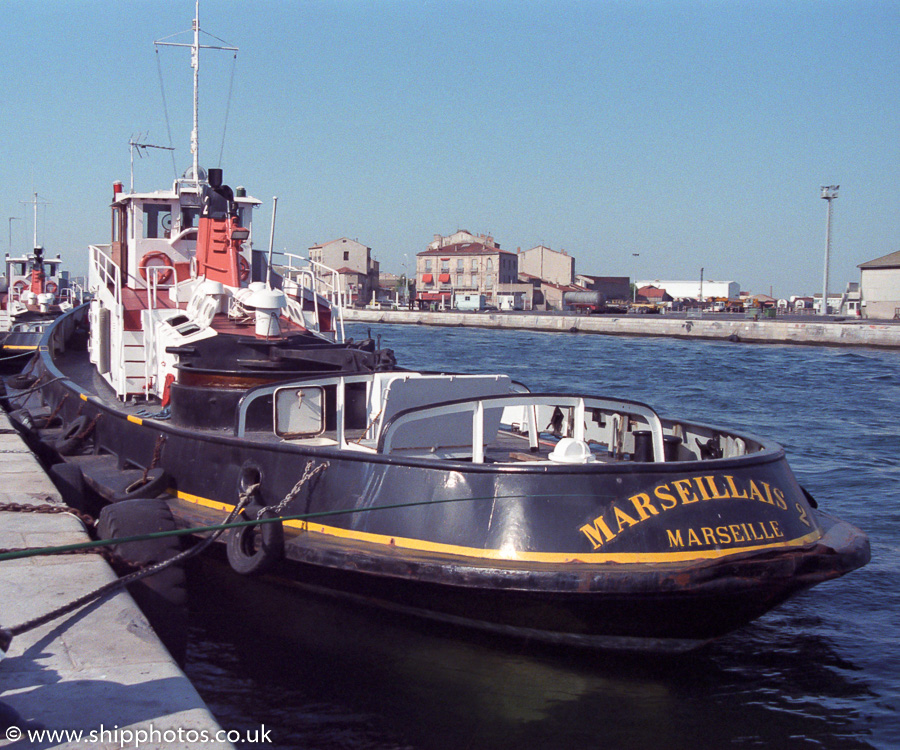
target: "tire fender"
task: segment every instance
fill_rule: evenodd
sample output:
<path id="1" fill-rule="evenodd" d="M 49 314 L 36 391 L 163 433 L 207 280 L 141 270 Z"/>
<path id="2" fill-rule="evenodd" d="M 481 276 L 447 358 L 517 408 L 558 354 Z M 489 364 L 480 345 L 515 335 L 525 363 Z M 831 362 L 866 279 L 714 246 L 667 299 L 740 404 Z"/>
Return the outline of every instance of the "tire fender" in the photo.
<path id="1" fill-rule="evenodd" d="M 284 535 L 282 522 L 275 522 L 249 526 L 238 527 L 229 530 L 227 542 L 227 556 L 229 563 L 234 571 L 243 575 L 261 574 L 271 569 L 284 556 Z M 261 517 L 272 517 L 270 508 L 252 503 L 242 511 L 241 519 L 246 520 L 254 520 Z M 262 516 L 258 515 L 262 510 Z"/>
<path id="2" fill-rule="evenodd" d="M 7 378 L 7 384 L 11 387 L 17 390 L 26 390 L 30 388 L 38 381 L 38 377 L 32 374 L 18 373 Z"/>
<path id="3" fill-rule="evenodd" d="M 187 641 L 187 629 L 188 615 L 185 571 L 180 565 L 174 565 L 128 586 L 129 591 L 168 650 L 179 662 L 183 662 Z M 177 529 L 176 524 L 167 503 L 161 499 L 137 498 L 105 506 L 99 516 L 97 531 L 100 539 L 115 539 Z M 113 552 L 126 561 L 137 564 L 150 564 L 169 559 L 181 551 L 179 537 L 170 536 L 112 545 Z"/>
<path id="4" fill-rule="evenodd" d="M 62 434 L 56 441 L 54 445 L 55 450 L 62 456 L 72 455 L 79 449 L 85 439 L 79 436 L 89 424 L 87 417 L 82 415 L 76 418 L 67 426 Z"/>
<path id="5" fill-rule="evenodd" d="M 20 426 L 25 432 L 33 432 L 35 428 L 34 418 L 28 410 L 23 408 L 12 411 L 8 415 L 11 422 Z"/>
<path id="6" fill-rule="evenodd" d="M 114 498 L 111 502 L 116 503 L 136 498 L 154 498 L 165 492 L 169 485 L 170 476 L 161 468 L 156 468 L 147 471 L 147 481 L 142 484 L 140 479 L 125 488 L 124 492 Z"/>

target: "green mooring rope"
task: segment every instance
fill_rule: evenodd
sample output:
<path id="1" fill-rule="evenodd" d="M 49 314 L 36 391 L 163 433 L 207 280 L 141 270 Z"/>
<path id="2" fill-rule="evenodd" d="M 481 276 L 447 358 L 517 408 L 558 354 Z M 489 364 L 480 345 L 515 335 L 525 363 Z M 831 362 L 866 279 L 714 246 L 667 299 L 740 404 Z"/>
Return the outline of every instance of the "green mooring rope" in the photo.
<path id="1" fill-rule="evenodd" d="M 380 510 L 399 509 L 458 502 L 550 497 L 559 498 L 568 495 L 514 495 L 452 498 L 375 506 L 366 508 L 349 508 L 286 516 L 279 516 L 207 526 L 193 527 L 126 537 L 39 548 L 32 548 L 0 553 L 0 562 L 10 560 L 46 555 L 62 554 L 82 550 L 173 536 L 184 536 L 256 525 L 294 520 L 306 521 L 321 518 Z"/>

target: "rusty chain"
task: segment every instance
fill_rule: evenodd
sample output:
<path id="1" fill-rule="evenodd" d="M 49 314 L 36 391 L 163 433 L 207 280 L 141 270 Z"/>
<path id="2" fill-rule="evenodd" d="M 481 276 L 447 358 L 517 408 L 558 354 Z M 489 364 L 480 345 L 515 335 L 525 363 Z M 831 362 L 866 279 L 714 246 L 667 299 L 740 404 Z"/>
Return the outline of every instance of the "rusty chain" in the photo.
<path id="1" fill-rule="evenodd" d="M 67 514 L 75 516 L 89 529 L 96 527 L 97 521 L 90 515 L 68 506 L 49 504 L 32 505 L 20 503 L 0 503 L 0 512 L 17 512 L 45 514 Z M 63 554 L 99 554 L 110 563 L 124 566 L 134 569 L 141 569 L 145 564 L 136 564 L 122 558 L 106 547 L 93 549 L 71 550 Z M 12 548 L 0 549 L 0 554 L 23 551 L 30 548 Z"/>

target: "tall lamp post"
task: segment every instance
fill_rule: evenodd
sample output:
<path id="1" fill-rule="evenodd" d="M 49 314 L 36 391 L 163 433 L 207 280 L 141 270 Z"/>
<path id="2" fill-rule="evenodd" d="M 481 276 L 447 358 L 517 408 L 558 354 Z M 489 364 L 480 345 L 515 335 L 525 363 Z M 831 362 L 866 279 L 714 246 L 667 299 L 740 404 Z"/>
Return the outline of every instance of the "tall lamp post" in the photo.
<path id="1" fill-rule="evenodd" d="M 823 290 L 821 314 L 824 316 L 828 314 L 828 307 L 827 298 L 829 278 L 829 262 L 831 239 L 832 207 L 832 203 L 838 196 L 839 185 L 821 186 L 821 198 L 827 201 L 826 238 L 825 248 L 824 271 Z"/>
<path id="2" fill-rule="evenodd" d="M 12 247 L 11 228 L 11 224 L 13 220 L 22 220 L 22 217 L 9 217 L 8 221 L 9 229 L 9 250 L 10 256 L 12 253 Z"/>
<path id="3" fill-rule="evenodd" d="M 635 275 L 634 283 L 633 288 L 633 304 L 636 304 L 637 284 L 637 276 Z M 636 259 L 640 257 L 640 253 L 632 253 L 632 257 Z M 637 262 L 635 259 L 634 264 L 634 270 L 636 271 Z"/>

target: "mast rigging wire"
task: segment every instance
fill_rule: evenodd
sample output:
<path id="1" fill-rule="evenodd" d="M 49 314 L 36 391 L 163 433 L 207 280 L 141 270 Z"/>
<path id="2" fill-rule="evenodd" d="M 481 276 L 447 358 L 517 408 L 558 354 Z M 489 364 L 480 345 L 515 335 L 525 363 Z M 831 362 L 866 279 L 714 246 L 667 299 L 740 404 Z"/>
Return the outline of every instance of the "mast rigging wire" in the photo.
<path id="1" fill-rule="evenodd" d="M 159 48 L 157 46 L 155 49 L 157 61 L 157 67 L 162 98 L 167 131 L 169 142 L 169 146 L 172 148 L 171 153 L 174 177 L 177 181 L 178 173 L 175 157 L 167 104 L 164 87 L 164 82 L 161 68 L 161 64 L 159 52 Z"/>
<path id="2" fill-rule="evenodd" d="M 228 95 L 226 101 L 226 108 L 223 125 L 222 138 L 220 149 L 219 159 L 217 167 L 221 168 L 227 128 L 230 110 L 230 105 L 232 98 L 233 85 L 235 74 L 237 53 L 235 52 L 233 56 L 233 59 L 229 84 Z"/>

